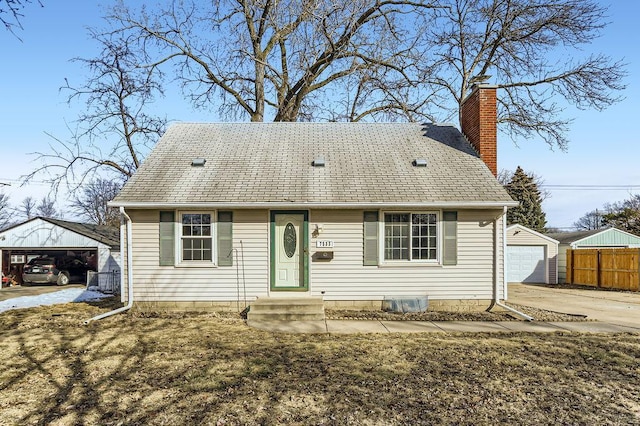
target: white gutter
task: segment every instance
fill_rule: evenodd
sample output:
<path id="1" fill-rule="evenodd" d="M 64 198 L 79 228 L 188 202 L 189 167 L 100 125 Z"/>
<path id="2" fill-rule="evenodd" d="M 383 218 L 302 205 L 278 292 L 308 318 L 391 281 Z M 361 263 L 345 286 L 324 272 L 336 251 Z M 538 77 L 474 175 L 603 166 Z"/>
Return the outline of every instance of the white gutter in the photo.
<path id="1" fill-rule="evenodd" d="M 124 207 L 120 207 L 121 217 L 125 219 L 127 248 L 126 249 L 128 292 L 128 302 L 126 306 L 99 315 L 84 321 L 85 325 L 93 321 L 97 321 L 110 316 L 115 315 L 128 310 L 132 308 L 133 304 L 133 279 L 132 256 L 132 222 L 130 217 L 125 211 Z M 121 231 L 121 252 L 123 252 L 124 244 Z"/>
<path id="2" fill-rule="evenodd" d="M 188 203 L 184 202 L 170 203 L 138 202 L 109 202 L 108 205 L 112 207 L 119 207 L 145 209 L 174 209 L 187 208 L 248 209 L 260 208 L 271 209 L 311 208 L 318 209 L 381 209 L 391 208 L 396 209 L 401 208 L 447 208 L 470 209 L 492 209 L 518 206 L 517 202 L 510 201 L 492 202 L 425 202 L 403 203 L 386 202 L 340 203 L 304 202 L 282 201 L 280 202 L 203 202 Z"/>
<path id="3" fill-rule="evenodd" d="M 528 321 L 532 321 L 535 319 L 500 302 L 499 293 L 499 286 L 500 282 L 498 273 L 500 269 L 499 258 L 500 246 L 498 243 L 499 232 L 498 227 L 498 221 L 501 217 L 506 219 L 507 208 L 505 205 L 502 215 L 497 217 L 494 221 L 494 278 L 493 299 L 487 311 L 491 311 L 495 305 L 497 306 L 511 312 Z M 506 265 L 506 220 L 503 220 L 503 266 Z M 504 288 L 506 294 L 506 272 L 504 266 L 502 271 Z"/>

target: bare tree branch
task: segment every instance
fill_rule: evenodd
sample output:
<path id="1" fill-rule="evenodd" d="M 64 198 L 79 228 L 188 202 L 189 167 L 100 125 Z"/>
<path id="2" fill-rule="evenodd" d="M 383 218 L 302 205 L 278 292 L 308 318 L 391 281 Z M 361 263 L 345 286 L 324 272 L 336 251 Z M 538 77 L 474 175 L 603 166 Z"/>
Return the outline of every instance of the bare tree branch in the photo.
<path id="1" fill-rule="evenodd" d="M 15 29 L 23 30 L 21 19 L 25 16 L 22 12 L 25 6 L 34 2 L 31 0 L 0 0 L 0 23 L 4 25 L 5 29 L 14 35 L 18 40 L 23 41 L 17 35 Z M 44 6 L 40 0 L 36 0 L 37 4 L 44 8 Z"/>
<path id="2" fill-rule="evenodd" d="M 105 175 L 126 181 L 135 171 L 164 130 L 166 120 L 145 113 L 146 105 L 162 94 L 161 73 L 152 74 L 138 68 L 126 41 L 112 38 L 91 30 L 90 35 L 103 48 L 99 55 L 91 59 L 77 58 L 73 60 L 86 66 L 90 72 L 90 77 L 83 85 L 75 86 L 65 79 L 66 84 L 60 89 L 68 93 L 68 102 L 84 102 L 85 108 L 72 127 L 68 125 L 70 135 L 67 140 L 47 133 L 52 139 L 48 151 L 34 153 L 42 165 L 23 177 L 25 183 L 39 175 L 52 186 L 56 194 L 61 184 L 75 191 L 87 180 L 91 180 L 97 175 Z"/>
<path id="3" fill-rule="evenodd" d="M 121 182 L 101 178 L 97 178 L 83 186 L 81 190 L 76 192 L 73 197 L 70 204 L 77 214 L 86 221 L 98 225 L 105 225 L 115 227 L 119 226 L 120 216 L 118 209 L 107 205 L 118 193 L 122 186 Z"/>
<path id="4" fill-rule="evenodd" d="M 11 210 L 9 203 L 9 196 L 4 193 L 0 193 L 0 230 L 2 230 L 8 226 L 11 222 L 12 215 Z"/>
<path id="5" fill-rule="evenodd" d="M 436 89 L 445 89 L 456 101 L 448 106 L 449 118 L 459 114 L 459 106 L 470 91 L 475 77 L 491 74 L 500 92 L 499 119 L 500 129 L 514 138 L 539 136 L 552 147 L 567 149 L 566 135 L 571 118 L 563 118 L 560 103 L 568 102 L 579 108 L 603 109 L 620 100 L 618 93 L 625 87 L 622 81 L 626 75 L 625 64 L 602 54 L 586 54 L 582 51 L 605 29 L 606 9 L 594 0 L 451 0 L 439 3 L 447 3 L 452 7 L 434 9 L 435 17 L 430 33 L 425 38 L 439 60 L 428 70 L 426 83 Z"/>
<path id="6" fill-rule="evenodd" d="M 114 32 L 135 46 L 140 65 L 152 72 L 160 67 L 174 66 L 177 80 L 181 83 L 185 94 L 198 108 L 219 105 L 220 112 L 229 117 L 244 115 L 256 122 L 271 118 L 277 121 L 292 121 L 312 117 L 318 106 L 336 102 L 329 94 L 335 87 L 339 87 L 348 77 L 364 69 L 384 68 L 387 76 L 397 81 L 404 80 L 406 88 L 416 84 L 417 76 L 408 74 L 409 64 L 418 54 L 418 43 L 428 11 L 435 6 L 424 1 L 356 0 L 345 2 L 298 0 L 271 1 L 267 0 L 222 0 L 210 9 L 197 8 L 193 1 L 171 2 L 165 7 L 149 13 L 144 7 L 136 11 L 120 1 L 109 18 L 116 28 Z M 378 107 L 366 108 L 372 115 Z M 378 104 L 380 99 L 370 99 Z"/>

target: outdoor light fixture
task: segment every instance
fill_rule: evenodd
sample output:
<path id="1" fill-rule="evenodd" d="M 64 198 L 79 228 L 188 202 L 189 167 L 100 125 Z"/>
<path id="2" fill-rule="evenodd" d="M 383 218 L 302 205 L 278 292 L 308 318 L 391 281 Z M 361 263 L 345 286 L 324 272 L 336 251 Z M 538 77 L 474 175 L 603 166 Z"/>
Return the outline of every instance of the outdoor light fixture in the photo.
<path id="1" fill-rule="evenodd" d="M 416 158 L 413 162 L 413 166 L 418 167 L 426 167 L 427 165 L 427 160 L 423 158 Z"/>
<path id="2" fill-rule="evenodd" d="M 202 158 L 196 158 L 192 160 L 191 166 L 196 167 L 202 167 L 205 165 L 206 161 L 206 159 Z"/>

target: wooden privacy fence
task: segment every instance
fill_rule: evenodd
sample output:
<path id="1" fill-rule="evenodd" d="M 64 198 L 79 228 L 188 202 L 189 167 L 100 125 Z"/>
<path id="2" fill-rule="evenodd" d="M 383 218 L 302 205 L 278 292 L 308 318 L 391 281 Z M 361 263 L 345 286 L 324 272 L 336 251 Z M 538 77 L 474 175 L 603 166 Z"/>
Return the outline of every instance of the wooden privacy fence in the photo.
<path id="1" fill-rule="evenodd" d="M 567 283 L 585 285 L 603 288 L 619 289 L 623 290 L 640 291 L 640 248 L 631 248 L 627 249 L 567 249 Z"/>

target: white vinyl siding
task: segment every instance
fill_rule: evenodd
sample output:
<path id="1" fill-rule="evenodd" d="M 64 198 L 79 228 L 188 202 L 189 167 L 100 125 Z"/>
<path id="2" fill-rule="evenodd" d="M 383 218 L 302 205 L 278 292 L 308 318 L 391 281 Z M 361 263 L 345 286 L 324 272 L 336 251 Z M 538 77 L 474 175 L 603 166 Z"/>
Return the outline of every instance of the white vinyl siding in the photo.
<path id="1" fill-rule="evenodd" d="M 457 265 L 445 266 L 432 263 L 404 262 L 381 265 L 377 267 L 362 266 L 363 241 L 362 210 L 311 210 L 310 215 L 310 228 L 314 230 L 315 224 L 322 224 L 323 232 L 316 238 L 310 238 L 311 256 L 315 250 L 315 239 L 334 241 L 334 258 L 329 262 L 310 262 L 310 288 L 313 295 L 322 296 L 327 300 L 380 300 L 386 296 L 404 296 L 427 295 L 434 299 L 491 299 L 493 294 L 494 272 L 493 255 L 494 251 L 493 238 L 493 221 L 502 211 L 480 211 L 458 210 L 457 237 Z M 498 221 L 498 235 L 502 238 L 502 222 Z M 499 240 L 500 262 L 502 262 L 502 241 Z M 497 277 L 502 284 L 502 269 Z"/>
<path id="2" fill-rule="evenodd" d="M 244 265 L 237 265 L 234 257 L 234 265 L 222 267 L 212 265 L 194 268 L 167 266 L 159 266 L 159 254 L 158 239 L 159 227 L 157 210 L 126 210 L 133 221 L 133 234 L 134 300 L 139 302 L 150 301 L 166 302 L 171 301 L 236 301 L 239 294 L 244 299 L 245 288 L 248 300 L 267 296 L 269 283 L 268 244 L 269 223 L 267 210 L 238 210 L 233 212 L 233 247 L 238 249 L 238 257 L 244 260 Z"/>
<path id="3" fill-rule="evenodd" d="M 310 259 L 316 251 L 328 250 L 316 248 L 316 240 L 331 240 L 334 244 L 334 257 L 329 261 L 309 261 L 310 295 L 323 297 L 327 300 L 381 300 L 386 296 L 406 296 L 427 295 L 432 299 L 464 299 L 489 300 L 493 297 L 494 271 L 494 220 L 501 214 L 501 210 L 481 211 L 459 210 L 457 219 L 457 264 L 444 266 L 436 263 L 406 262 L 376 266 L 363 266 L 364 235 L 363 210 L 311 210 L 309 219 Z M 244 259 L 244 265 L 239 265 L 234 257 L 234 267 L 215 267 L 186 268 L 170 266 L 158 266 L 159 260 L 158 237 L 159 227 L 157 210 L 126 210 L 133 220 L 134 298 L 138 302 L 149 301 L 167 302 L 174 301 L 234 301 L 245 293 L 249 301 L 269 295 L 269 210 L 233 210 L 233 247 L 237 249 L 239 257 Z M 503 244 L 501 240 L 497 242 L 501 266 Z M 499 238 L 502 239 L 502 220 L 497 222 Z M 321 225 L 322 231 L 314 236 L 315 225 Z M 498 268 L 498 281 L 502 283 L 502 268 Z"/>

